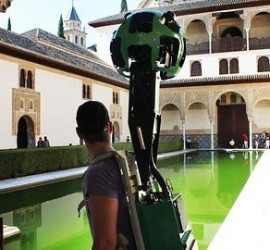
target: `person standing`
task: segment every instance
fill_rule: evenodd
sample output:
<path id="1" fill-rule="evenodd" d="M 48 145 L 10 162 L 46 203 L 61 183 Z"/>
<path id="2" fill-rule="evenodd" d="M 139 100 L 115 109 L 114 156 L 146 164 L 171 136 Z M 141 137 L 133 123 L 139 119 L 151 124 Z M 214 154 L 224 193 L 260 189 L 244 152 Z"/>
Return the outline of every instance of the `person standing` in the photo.
<path id="1" fill-rule="evenodd" d="M 40 138 L 39 136 L 39 139 L 37 143 L 37 147 L 39 148 L 43 147 L 43 143 L 44 143 L 41 136 Z"/>
<path id="2" fill-rule="evenodd" d="M 50 147 L 50 143 L 47 137 L 48 136 L 44 136 L 43 147 Z"/>
<path id="3" fill-rule="evenodd" d="M 244 133 L 242 137 L 243 139 L 243 146 L 246 150 L 248 147 L 248 136 L 245 134 Z"/>
<path id="4" fill-rule="evenodd" d="M 112 130 L 112 125 L 109 119 L 109 115 L 107 109 L 102 103 L 95 101 L 87 101 L 78 108 L 76 117 L 77 125 L 76 131 L 79 137 L 84 140 L 85 145 L 92 160 L 91 164 L 85 172 L 83 180 L 83 195 L 88 217 L 90 227 L 93 239 L 92 250 L 110 250 L 121 249 L 136 250 L 136 245 L 132 229 L 124 191 L 121 178 L 120 169 L 114 157 L 115 152 L 111 145 L 110 134 Z"/>
<path id="5" fill-rule="evenodd" d="M 255 136 L 254 142 L 255 148 L 256 149 L 260 148 L 259 147 L 259 137 L 257 133 Z"/>

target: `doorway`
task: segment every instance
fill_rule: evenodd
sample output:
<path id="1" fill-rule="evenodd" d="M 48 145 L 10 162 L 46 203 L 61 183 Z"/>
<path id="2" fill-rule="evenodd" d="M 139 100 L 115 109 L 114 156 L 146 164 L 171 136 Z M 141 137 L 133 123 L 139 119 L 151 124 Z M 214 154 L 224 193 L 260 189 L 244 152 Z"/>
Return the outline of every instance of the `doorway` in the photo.
<path id="1" fill-rule="evenodd" d="M 31 148 L 35 147 L 35 141 L 34 126 L 33 122 L 31 118 L 27 116 L 24 116 L 20 118 L 18 123 L 17 142 L 17 148 Z"/>

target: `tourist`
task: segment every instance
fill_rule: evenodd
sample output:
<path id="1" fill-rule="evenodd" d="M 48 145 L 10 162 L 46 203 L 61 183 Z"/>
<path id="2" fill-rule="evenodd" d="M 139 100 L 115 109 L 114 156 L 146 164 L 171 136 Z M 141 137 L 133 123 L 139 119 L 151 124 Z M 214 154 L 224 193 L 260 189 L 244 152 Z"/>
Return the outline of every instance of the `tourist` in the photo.
<path id="1" fill-rule="evenodd" d="M 270 136 L 267 132 L 266 136 L 265 145 L 265 149 L 269 149 L 270 147 Z"/>
<path id="2" fill-rule="evenodd" d="M 48 136 L 44 136 L 43 147 L 50 147 L 50 143 L 47 137 Z"/>
<path id="3" fill-rule="evenodd" d="M 93 245 L 92 249 L 98 250 L 109 249 L 136 249 L 136 245 L 134 239 L 124 190 L 122 185 L 120 169 L 114 158 L 115 152 L 111 145 L 110 136 L 112 128 L 107 109 L 102 103 L 95 101 L 87 101 L 78 108 L 76 120 L 77 120 L 77 133 L 84 141 L 89 154 L 92 159 L 92 163 L 85 172 L 83 182 L 83 195 L 93 239 Z M 126 240 L 119 241 L 120 238 Z M 126 247 L 121 243 L 126 243 Z"/>
<path id="4" fill-rule="evenodd" d="M 245 134 L 242 135 L 243 141 L 243 146 L 246 150 L 248 147 L 248 136 Z"/>
<path id="5" fill-rule="evenodd" d="M 256 149 L 260 148 L 259 147 L 259 137 L 257 133 L 255 136 L 254 142 L 255 148 Z"/>
<path id="6" fill-rule="evenodd" d="M 260 136 L 260 143 L 259 147 L 261 148 L 265 148 L 265 145 L 266 133 L 264 130 L 263 132 Z"/>
<path id="7" fill-rule="evenodd" d="M 39 148 L 43 147 L 43 142 L 42 137 L 39 137 L 39 140 L 37 142 L 37 147 Z"/>
<path id="8" fill-rule="evenodd" d="M 230 147 L 233 148 L 234 148 L 235 144 L 235 142 L 232 138 L 229 143 Z"/>

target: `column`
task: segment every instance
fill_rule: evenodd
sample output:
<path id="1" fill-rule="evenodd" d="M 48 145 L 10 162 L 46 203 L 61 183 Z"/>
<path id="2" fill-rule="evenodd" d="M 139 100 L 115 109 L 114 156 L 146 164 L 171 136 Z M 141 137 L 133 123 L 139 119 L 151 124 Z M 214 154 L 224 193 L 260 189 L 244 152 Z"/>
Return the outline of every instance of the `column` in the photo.
<path id="1" fill-rule="evenodd" d="M 252 149 L 252 140 L 253 138 L 252 133 L 253 135 L 252 128 L 252 119 L 250 118 L 248 118 L 249 122 L 249 149 Z"/>
<path id="2" fill-rule="evenodd" d="M 214 149 L 214 121 L 212 120 L 210 120 L 211 128 L 211 149 Z"/>
<path id="3" fill-rule="evenodd" d="M 240 18 L 244 20 L 244 28 L 246 32 L 246 38 L 247 52 L 249 49 L 249 33 L 251 24 L 250 15 L 249 11 L 247 10 L 245 10 L 243 14 L 240 15 Z"/>
<path id="4" fill-rule="evenodd" d="M 186 135 L 185 122 L 186 121 L 182 120 L 182 124 L 183 136 L 183 150 L 186 150 Z"/>

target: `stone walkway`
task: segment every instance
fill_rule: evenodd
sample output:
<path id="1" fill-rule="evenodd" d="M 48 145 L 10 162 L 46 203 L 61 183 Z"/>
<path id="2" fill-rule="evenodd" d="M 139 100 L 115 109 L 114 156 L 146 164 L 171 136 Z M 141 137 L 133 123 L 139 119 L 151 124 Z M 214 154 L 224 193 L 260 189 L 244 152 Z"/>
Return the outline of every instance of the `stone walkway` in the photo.
<path id="1" fill-rule="evenodd" d="M 233 206 L 207 250 L 270 250 L 269 237 L 270 213 L 270 150 L 265 150 L 258 163 Z"/>

